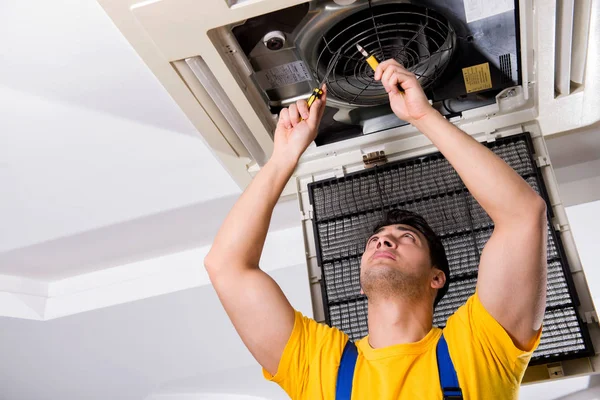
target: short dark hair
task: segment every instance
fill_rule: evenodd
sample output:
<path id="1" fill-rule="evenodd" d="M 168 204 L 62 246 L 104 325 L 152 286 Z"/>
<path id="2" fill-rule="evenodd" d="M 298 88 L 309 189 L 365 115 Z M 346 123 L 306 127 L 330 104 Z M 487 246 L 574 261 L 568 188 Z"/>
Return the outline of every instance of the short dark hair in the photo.
<path id="1" fill-rule="evenodd" d="M 372 234 L 376 233 L 380 229 L 386 226 L 402 224 L 410 226 L 418 230 L 424 236 L 428 243 L 432 265 L 444 272 L 446 280 L 443 288 L 439 289 L 434 304 L 434 308 L 448 291 L 450 274 L 448 262 L 443 244 L 439 237 L 427 223 L 421 215 L 407 210 L 397 209 L 392 209 L 386 212 L 386 216 L 373 227 Z"/>

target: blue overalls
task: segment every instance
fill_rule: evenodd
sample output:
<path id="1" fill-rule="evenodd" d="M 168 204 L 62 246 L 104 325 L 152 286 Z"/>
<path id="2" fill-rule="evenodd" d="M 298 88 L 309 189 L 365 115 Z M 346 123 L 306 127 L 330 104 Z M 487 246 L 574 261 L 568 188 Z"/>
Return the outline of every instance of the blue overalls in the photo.
<path id="1" fill-rule="evenodd" d="M 438 369 L 444 400 L 462 400 L 463 398 L 454 366 L 450 357 L 447 344 L 442 333 L 438 342 L 436 350 Z M 348 340 L 343 352 L 338 372 L 336 388 L 336 400 L 351 400 L 352 387 L 354 372 L 358 354 L 357 349 L 354 343 Z"/>

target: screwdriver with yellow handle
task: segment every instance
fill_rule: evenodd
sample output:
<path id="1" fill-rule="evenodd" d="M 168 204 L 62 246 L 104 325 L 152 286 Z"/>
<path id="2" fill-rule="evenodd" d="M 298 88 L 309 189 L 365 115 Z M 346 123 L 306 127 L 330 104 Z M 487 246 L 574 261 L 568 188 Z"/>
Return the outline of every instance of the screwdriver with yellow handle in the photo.
<path id="1" fill-rule="evenodd" d="M 341 54 L 341 50 L 338 50 L 334 55 L 334 56 L 330 62 L 328 67 L 321 81 L 318 86 L 314 88 L 312 93 L 307 101 L 308 108 L 310 109 L 311 105 L 318 99 L 320 99 L 323 94 L 322 86 L 326 81 L 329 75 L 337 64 L 337 60 Z"/>
<path id="2" fill-rule="evenodd" d="M 368 53 L 360 44 L 356 44 L 356 46 L 359 52 L 365 57 L 368 64 L 372 69 L 374 71 L 376 70 L 379 64 L 379 63 L 375 56 Z M 397 86 L 398 90 L 402 93 L 404 93 L 404 90 L 399 83 Z"/>
<path id="3" fill-rule="evenodd" d="M 322 85 L 321 83 L 320 87 L 316 87 L 313 91 L 310 97 L 308 98 L 307 103 L 309 110 L 311 106 L 317 99 L 320 99 L 323 94 Z"/>

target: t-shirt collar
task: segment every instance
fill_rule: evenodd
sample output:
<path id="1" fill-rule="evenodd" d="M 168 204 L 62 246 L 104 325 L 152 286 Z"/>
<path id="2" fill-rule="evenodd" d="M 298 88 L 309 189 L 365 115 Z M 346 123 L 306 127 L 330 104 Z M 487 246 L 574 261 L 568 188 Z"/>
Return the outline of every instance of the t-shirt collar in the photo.
<path id="1" fill-rule="evenodd" d="M 369 336 L 368 335 L 355 343 L 359 351 L 366 359 L 371 360 L 403 355 L 416 355 L 424 353 L 432 347 L 436 345 L 439 338 L 441 336 L 442 330 L 436 327 L 433 327 L 424 338 L 417 342 L 392 345 L 382 348 L 375 349 L 371 347 L 368 340 Z"/>

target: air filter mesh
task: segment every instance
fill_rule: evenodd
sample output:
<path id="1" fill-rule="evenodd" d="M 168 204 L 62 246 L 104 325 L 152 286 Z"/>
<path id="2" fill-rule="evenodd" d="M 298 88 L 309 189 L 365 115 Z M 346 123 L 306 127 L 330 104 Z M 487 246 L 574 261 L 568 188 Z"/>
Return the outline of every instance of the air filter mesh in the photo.
<path id="1" fill-rule="evenodd" d="M 456 172 L 441 154 L 437 153 L 412 160 L 397 162 L 336 178 L 309 184 L 309 194 L 313 208 L 317 255 L 323 274 L 322 286 L 327 322 L 343 330 L 354 341 L 368 334 L 367 319 L 367 299 L 360 294 L 360 259 L 372 227 L 381 219 L 387 210 L 394 208 L 406 209 L 421 214 L 443 241 L 450 267 L 450 289 L 435 310 L 434 325 L 444 327 L 448 317 L 458 309 L 474 293 L 480 254 L 494 228 L 492 220 L 470 194 Z M 592 351 L 588 333 L 578 318 L 575 309 L 578 302 L 560 240 L 553 229 L 548 225 L 547 260 L 548 264 L 547 307 L 541 344 L 534 354 L 532 362 L 544 362 L 587 355 Z M 537 192 L 549 202 L 538 170 L 533 161 L 531 140 L 528 133 L 498 140 L 486 145 L 512 167 Z"/>

